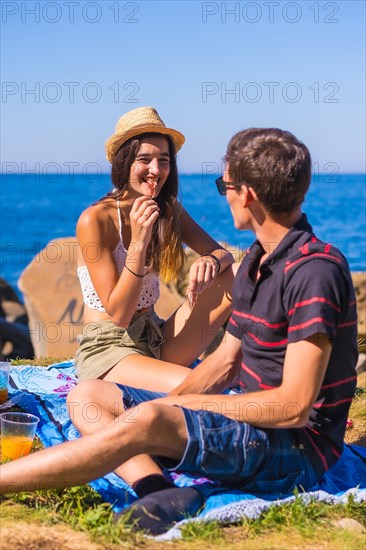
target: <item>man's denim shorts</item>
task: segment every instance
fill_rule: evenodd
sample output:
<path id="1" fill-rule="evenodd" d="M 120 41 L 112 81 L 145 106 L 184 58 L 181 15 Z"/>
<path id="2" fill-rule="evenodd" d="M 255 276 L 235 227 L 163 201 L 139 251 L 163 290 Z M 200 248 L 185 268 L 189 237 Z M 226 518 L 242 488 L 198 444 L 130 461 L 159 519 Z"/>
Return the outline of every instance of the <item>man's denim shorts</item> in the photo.
<path id="1" fill-rule="evenodd" d="M 296 442 L 295 430 L 287 429 L 261 429 L 246 423 L 233 420 L 221 414 L 202 410 L 192 410 L 181 407 L 186 422 L 188 441 L 182 460 L 172 468 L 166 468 L 170 471 L 177 471 L 221 481 L 224 485 L 251 492 L 272 495 L 277 497 L 291 494 L 296 487 L 301 491 L 310 489 L 317 481 L 320 476 L 314 469 L 301 444 Z M 166 396 L 164 394 L 118 385 L 123 392 L 124 407 L 130 408 L 143 402 Z"/>

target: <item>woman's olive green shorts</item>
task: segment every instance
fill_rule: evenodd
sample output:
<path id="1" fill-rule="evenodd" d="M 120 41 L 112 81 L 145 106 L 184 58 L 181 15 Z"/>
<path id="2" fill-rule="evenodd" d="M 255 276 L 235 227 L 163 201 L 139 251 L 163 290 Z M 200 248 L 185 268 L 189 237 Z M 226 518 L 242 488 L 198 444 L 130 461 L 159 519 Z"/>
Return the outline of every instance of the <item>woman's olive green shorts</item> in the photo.
<path id="1" fill-rule="evenodd" d="M 117 326 L 110 320 L 85 325 L 83 331 L 76 354 L 75 363 L 76 370 L 79 380 L 94 379 L 98 378 L 105 374 L 123 358 L 135 354 L 160 359 L 160 347 L 164 340 L 164 336 L 161 327 L 164 321 L 159 318 L 155 312 L 150 312 L 133 318 L 131 324 L 126 328 L 121 328 Z"/>

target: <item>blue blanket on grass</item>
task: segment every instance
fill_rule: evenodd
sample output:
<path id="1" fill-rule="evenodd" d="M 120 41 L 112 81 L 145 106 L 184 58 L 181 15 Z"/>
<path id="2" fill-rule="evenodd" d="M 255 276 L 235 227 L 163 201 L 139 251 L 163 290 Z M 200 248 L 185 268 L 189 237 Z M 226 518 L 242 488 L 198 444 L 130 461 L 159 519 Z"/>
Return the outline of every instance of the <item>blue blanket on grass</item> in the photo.
<path id="1" fill-rule="evenodd" d="M 41 419 L 36 432 L 44 446 L 48 447 L 79 436 L 78 432 L 71 422 L 66 409 L 66 395 L 77 382 L 73 362 L 64 362 L 45 368 L 24 365 L 12 367 L 10 375 L 10 398 L 12 404 L 16 404 L 28 412 L 35 414 Z M 180 538 L 180 526 L 190 521 L 216 521 L 227 523 L 238 521 L 244 517 L 255 519 L 270 506 L 289 502 L 296 497 L 281 498 L 274 494 L 259 498 L 255 495 L 236 490 L 230 490 L 218 483 L 205 478 L 196 478 L 182 474 L 173 474 L 172 479 L 177 486 L 194 485 L 204 493 L 207 505 L 197 518 L 182 521 L 165 534 L 157 538 L 162 541 Z M 346 503 L 351 495 L 358 502 L 366 500 L 366 449 L 345 444 L 341 458 L 327 473 L 319 484 L 300 496 L 305 502 L 315 499 L 333 503 Z M 89 484 L 106 500 L 113 505 L 113 510 L 117 512 L 135 500 L 136 496 L 132 489 L 116 475 L 112 473 Z M 96 413 L 90 410 L 89 416 Z"/>

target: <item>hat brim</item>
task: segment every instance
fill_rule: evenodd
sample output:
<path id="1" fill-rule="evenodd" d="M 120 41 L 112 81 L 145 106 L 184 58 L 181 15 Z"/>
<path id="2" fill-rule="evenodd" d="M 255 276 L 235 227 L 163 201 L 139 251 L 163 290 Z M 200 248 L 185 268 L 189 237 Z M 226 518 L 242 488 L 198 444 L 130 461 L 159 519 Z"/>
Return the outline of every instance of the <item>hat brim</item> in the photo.
<path id="1" fill-rule="evenodd" d="M 177 153 L 185 142 L 185 136 L 176 130 L 162 126 L 150 124 L 148 125 L 144 124 L 130 129 L 126 132 L 113 134 L 105 143 L 106 155 L 108 160 L 112 163 L 114 157 L 120 147 L 130 138 L 146 133 L 154 133 L 171 136 L 175 149 Z"/>

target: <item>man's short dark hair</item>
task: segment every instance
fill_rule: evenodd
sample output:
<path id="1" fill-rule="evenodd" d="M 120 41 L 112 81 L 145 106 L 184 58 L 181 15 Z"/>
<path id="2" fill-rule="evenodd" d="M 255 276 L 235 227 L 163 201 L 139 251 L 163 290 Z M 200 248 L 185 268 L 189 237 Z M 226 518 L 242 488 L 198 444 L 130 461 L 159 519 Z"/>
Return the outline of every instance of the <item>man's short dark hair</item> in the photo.
<path id="1" fill-rule="evenodd" d="M 274 128 L 251 128 L 239 132 L 229 141 L 225 158 L 232 181 L 242 182 L 253 188 L 259 200 L 271 215 L 285 213 L 290 214 L 302 203 L 310 184 L 311 174 L 311 158 L 307 147 L 289 132 Z"/>

